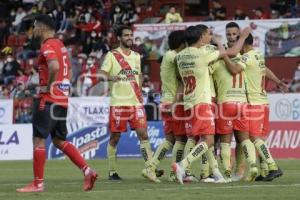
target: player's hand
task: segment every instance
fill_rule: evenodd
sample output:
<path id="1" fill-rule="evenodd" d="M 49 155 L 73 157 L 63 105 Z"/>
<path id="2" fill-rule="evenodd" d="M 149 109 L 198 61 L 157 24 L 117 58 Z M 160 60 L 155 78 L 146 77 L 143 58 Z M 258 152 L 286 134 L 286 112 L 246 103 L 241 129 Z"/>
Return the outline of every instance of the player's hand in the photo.
<path id="1" fill-rule="evenodd" d="M 240 36 L 241 38 L 245 38 L 246 39 L 248 37 L 252 30 L 251 27 L 247 26 L 249 27 L 244 28 L 241 32 Z"/>
<path id="2" fill-rule="evenodd" d="M 212 42 L 217 45 L 221 45 L 220 44 L 222 45 L 222 37 L 219 35 L 214 34 L 212 38 Z"/>
<path id="3" fill-rule="evenodd" d="M 117 82 L 121 80 L 122 79 L 118 76 L 110 76 L 109 80 L 113 82 Z"/>
<path id="4" fill-rule="evenodd" d="M 289 92 L 289 88 L 287 84 L 282 81 L 281 80 L 278 84 L 279 89 L 283 92 L 285 93 Z"/>

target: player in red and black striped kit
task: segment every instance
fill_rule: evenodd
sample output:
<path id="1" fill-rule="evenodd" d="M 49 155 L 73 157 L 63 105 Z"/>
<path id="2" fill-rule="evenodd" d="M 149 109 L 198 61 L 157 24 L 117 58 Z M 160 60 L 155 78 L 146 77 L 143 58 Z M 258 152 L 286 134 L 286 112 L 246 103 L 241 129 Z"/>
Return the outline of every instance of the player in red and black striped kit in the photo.
<path id="1" fill-rule="evenodd" d="M 63 43 L 58 39 L 54 38 L 55 30 L 55 25 L 51 18 L 47 15 L 41 15 L 36 18 L 33 31 L 36 38 L 40 38 L 42 43 L 38 60 L 38 67 L 40 87 L 41 88 L 37 98 L 34 99 L 33 112 L 33 159 L 33 166 L 34 180 L 25 187 L 17 189 L 17 192 L 44 192 L 44 171 L 46 156 L 45 141 L 50 134 L 54 145 L 70 158 L 70 159 L 77 167 L 81 169 L 84 175 L 84 184 L 83 189 L 87 191 L 92 189 L 97 178 L 97 173 L 91 169 L 74 145 L 65 140 L 67 133 L 66 124 L 68 97 L 70 89 L 70 61 L 67 50 Z"/>

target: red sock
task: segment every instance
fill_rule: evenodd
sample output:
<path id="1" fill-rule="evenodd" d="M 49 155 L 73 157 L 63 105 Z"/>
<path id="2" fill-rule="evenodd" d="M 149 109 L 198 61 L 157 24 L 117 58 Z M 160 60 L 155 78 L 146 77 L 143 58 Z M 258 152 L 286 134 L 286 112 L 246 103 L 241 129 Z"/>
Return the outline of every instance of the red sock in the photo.
<path id="1" fill-rule="evenodd" d="M 33 157 L 33 168 L 34 178 L 35 184 L 39 184 L 39 183 L 43 182 L 44 178 L 44 169 L 46 158 L 46 152 L 45 148 L 34 148 Z"/>
<path id="2" fill-rule="evenodd" d="M 77 167 L 84 171 L 88 166 L 86 162 L 74 145 L 66 141 L 62 144 L 60 150 L 64 152 Z"/>

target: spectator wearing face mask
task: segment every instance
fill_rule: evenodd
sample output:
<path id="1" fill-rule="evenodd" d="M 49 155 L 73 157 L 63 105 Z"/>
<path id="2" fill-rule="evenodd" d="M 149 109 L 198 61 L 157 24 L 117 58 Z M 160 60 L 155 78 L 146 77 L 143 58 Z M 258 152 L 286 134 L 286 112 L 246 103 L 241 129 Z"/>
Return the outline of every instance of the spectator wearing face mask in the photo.
<path id="1" fill-rule="evenodd" d="M 27 15 L 23 8 L 21 7 L 19 7 L 15 16 L 15 18 L 13 22 L 12 21 L 13 30 L 18 33 L 21 31 L 22 22 L 23 18 Z"/>
<path id="2" fill-rule="evenodd" d="M 257 7 L 257 8 L 253 10 L 254 14 L 254 19 L 269 19 L 270 18 L 269 15 L 264 12 L 263 8 L 259 7 Z"/>
<path id="3" fill-rule="evenodd" d="M 21 75 L 23 74 L 21 70 L 20 65 L 15 59 L 12 55 L 7 55 L 5 63 L 2 70 L 2 73 L 4 84 L 10 84 L 16 77 Z"/>
<path id="4" fill-rule="evenodd" d="M 299 94 L 300 90 L 300 61 L 298 61 L 297 64 L 297 68 L 295 72 L 294 77 L 291 84 L 291 91 L 294 92 L 298 92 Z"/>
<path id="5" fill-rule="evenodd" d="M 81 85 L 82 83 L 81 91 L 81 95 L 84 96 L 88 96 L 88 93 L 91 87 L 95 85 L 97 83 L 97 79 L 96 74 L 97 76 L 97 71 L 98 67 L 95 61 L 96 61 L 94 57 L 89 57 L 87 60 L 86 64 L 83 67 L 83 69 L 80 77 L 81 79 Z"/>
<path id="6" fill-rule="evenodd" d="M 124 16 L 123 10 L 122 9 L 120 5 L 116 5 L 112 13 L 111 21 L 113 25 L 114 24 L 119 25 L 123 23 L 122 20 Z"/>
<path id="7" fill-rule="evenodd" d="M 250 18 L 244 13 L 244 12 L 241 6 L 237 6 L 235 12 L 234 20 L 246 20 Z"/>

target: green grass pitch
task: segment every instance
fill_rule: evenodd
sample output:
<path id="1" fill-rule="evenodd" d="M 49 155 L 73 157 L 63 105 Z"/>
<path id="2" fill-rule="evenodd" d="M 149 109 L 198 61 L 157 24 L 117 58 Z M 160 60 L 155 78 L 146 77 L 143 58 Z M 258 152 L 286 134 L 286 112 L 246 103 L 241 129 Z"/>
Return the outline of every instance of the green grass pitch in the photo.
<path id="1" fill-rule="evenodd" d="M 101 199 L 106 200 L 110 199 L 119 200 L 127 199 L 134 200 L 166 199 L 171 200 L 197 199 L 202 200 L 207 199 L 211 200 L 220 199 L 224 200 L 228 199 L 232 200 L 239 199 L 272 200 L 276 199 L 285 200 L 290 199 L 295 200 L 300 199 L 300 161 L 296 160 L 279 160 L 278 163 L 284 171 L 284 176 L 271 182 L 253 182 L 249 183 L 241 182 L 224 184 L 202 183 L 197 183 L 181 185 L 167 181 L 167 176 L 170 166 L 170 159 L 164 160 L 160 167 L 167 172 L 161 179 L 162 183 L 156 184 L 148 181 L 141 176 L 141 171 L 144 162 L 140 159 L 118 159 L 120 175 L 125 179 L 121 182 L 111 182 L 107 180 L 107 160 L 89 160 L 90 165 L 97 170 L 100 176 L 93 191 L 87 192 L 82 192 L 82 173 L 67 160 L 63 160 L 47 161 L 46 166 L 45 177 L 46 189 L 44 193 L 26 194 L 15 193 L 15 189 L 24 185 L 32 180 L 32 165 L 31 161 L 0 161 L 0 200 L 14 200 L 18 199 L 27 200 L 69 200 L 92 200 Z M 196 163 L 193 167 L 195 172 L 199 171 Z"/>

